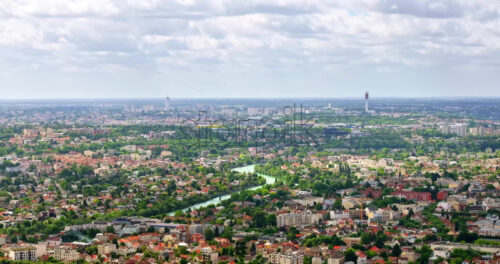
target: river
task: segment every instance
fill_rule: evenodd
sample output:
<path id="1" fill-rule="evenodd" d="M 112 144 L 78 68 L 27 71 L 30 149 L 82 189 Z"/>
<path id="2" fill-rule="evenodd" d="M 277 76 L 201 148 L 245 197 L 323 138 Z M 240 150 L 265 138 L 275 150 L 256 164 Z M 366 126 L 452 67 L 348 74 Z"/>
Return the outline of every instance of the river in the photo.
<path id="1" fill-rule="evenodd" d="M 213 204 L 215 205 L 224 200 L 225 200 L 229 199 L 234 192 L 229 194 L 228 194 L 211 199 L 201 203 L 199 203 L 183 209 L 181 210 L 184 212 L 188 211 L 189 209 L 194 210 Z M 232 169 L 232 171 L 234 171 L 242 173 L 254 173 L 256 164 L 252 164 L 254 165 L 249 165 Z M 272 184 L 276 181 L 275 177 L 259 173 L 257 173 L 257 175 L 262 177 L 266 180 L 266 184 Z M 259 185 L 261 186 L 257 186 L 246 189 L 248 190 L 256 190 L 262 187 L 264 185 Z M 172 212 L 167 215 L 171 216 L 175 215 L 175 212 Z"/>

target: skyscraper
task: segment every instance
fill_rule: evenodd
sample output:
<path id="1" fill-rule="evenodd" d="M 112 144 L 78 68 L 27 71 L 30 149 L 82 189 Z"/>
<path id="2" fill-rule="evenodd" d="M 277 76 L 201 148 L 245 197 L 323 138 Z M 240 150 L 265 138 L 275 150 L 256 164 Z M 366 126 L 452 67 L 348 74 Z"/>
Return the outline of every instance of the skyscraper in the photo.
<path id="1" fill-rule="evenodd" d="M 170 109 L 170 97 L 166 97 L 165 100 L 165 111 L 171 110 Z"/>

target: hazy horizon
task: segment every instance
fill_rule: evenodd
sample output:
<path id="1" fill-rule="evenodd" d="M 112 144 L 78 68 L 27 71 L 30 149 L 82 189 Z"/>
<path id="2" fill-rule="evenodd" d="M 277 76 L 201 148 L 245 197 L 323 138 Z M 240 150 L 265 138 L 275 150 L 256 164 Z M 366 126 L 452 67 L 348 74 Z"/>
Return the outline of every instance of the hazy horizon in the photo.
<path id="1" fill-rule="evenodd" d="M 296 99 L 301 100 L 346 100 L 365 101 L 364 96 L 359 96 L 357 97 L 178 97 L 170 98 L 171 101 L 198 100 L 292 100 Z M 0 102 L 3 101 L 59 101 L 67 100 L 76 101 L 86 101 L 95 100 L 102 101 L 106 100 L 123 101 L 129 100 L 164 101 L 166 97 L 113 97 L 80 98 L 72 97 L 64 98 L 0 98 Z M 370 101 L 385 100 L 448 100 L 452 101 L 471 100 L 500 100 L 500 96 L 496 97 L 496 96 L 491 97 L 477 96 L 434 97 L 430 96 L 426 97 L 374 97 L 370 96 Z"/>

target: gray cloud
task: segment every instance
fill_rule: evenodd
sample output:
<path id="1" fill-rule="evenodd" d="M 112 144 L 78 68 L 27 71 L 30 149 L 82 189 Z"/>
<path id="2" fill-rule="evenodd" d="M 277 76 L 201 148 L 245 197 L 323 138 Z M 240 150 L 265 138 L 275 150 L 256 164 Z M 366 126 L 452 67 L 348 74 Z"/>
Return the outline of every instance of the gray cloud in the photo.
<path id="1" fill-rule="evenodd" d="M 418 17 L 437 18 L 451 18 L 462 17 L 465 13 L 464 7 L 460 5 L 458 1 L 452 0 L 431 0 L 409 1 L 387 0 L 382 0 L 377 4 L 376 8 L 382 12 L 386 13 L 397 14 L 404 14 L 413 15 Z"/>

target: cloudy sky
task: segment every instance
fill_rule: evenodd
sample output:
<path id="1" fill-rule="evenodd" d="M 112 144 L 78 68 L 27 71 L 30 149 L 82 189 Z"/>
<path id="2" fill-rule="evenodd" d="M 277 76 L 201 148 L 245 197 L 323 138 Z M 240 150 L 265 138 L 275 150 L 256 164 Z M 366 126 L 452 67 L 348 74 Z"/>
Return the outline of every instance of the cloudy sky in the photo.
<path id="1" fill-rule="evenodd" d="M 0 0 L 0 98 L 78 98 L 189 97 L 361 97 L 366 89 L 375 97 L 493 96 L 500 97 L 500 1 L 496 0 L 399 0 L 123 0 Z"/>

